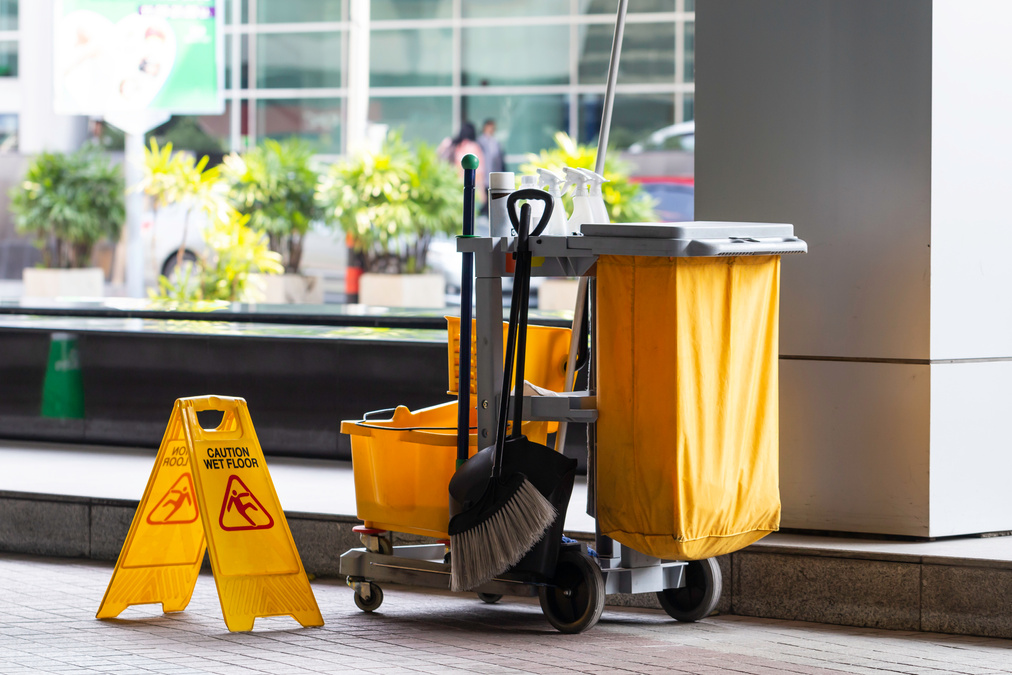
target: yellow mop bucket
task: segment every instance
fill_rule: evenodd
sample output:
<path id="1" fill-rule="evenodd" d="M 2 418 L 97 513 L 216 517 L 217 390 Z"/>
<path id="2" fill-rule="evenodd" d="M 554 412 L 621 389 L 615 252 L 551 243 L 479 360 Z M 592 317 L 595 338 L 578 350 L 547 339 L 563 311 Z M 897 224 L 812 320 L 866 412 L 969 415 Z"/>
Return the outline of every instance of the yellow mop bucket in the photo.
<path id="1" fill-rule="evenodd" d="M 373 419 L 368 414 L 364 420 L 342 422 L 341 432 L 350 435 L 358 518 L 368 527 L 446 539 L 449 518 L 448 483 L 455 470 L 457 407 L 456 400 L 413 412 L 404 406 L 398 406 L 387 419 Z M 547 436 L 547 422 L 529 422 L 523 424 L 524 433 L 534 441 L 544 443 Z M 470 456 L 477 452 L 477 435 L 470 434 Z M 472 409 L 471 427 L 477 426 Z"/>

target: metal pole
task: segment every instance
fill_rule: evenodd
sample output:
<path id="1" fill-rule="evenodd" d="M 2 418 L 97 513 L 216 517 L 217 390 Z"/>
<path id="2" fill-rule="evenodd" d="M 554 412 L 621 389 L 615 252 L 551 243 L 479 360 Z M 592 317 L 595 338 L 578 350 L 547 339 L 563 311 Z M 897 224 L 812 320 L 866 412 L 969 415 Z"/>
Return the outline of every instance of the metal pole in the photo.
<path id="1" fill-rule="evenodd" d="M 628 5 L 628 0 L 620 0 L 616 18 L 616 23 L 610 60 L 604 106 L 601 122 L 598 147 L 595 168 L 595 172 L 604 175 L 604 165 L 611 122 L 614 99 L 614 92 L 618 75 L 619 61 L 623 39 L 625 22 Z"/>
<path id="2" fill-rule="evenodd" d="M 128 297 L 137 298 L 144 298 L 144 251 L 141 239 L 141 225 L 143 205 L 143 194 L 137 187 L 143 178 L 144 152 L 144 132 L 128 131 L 125 135 L 125 174 L 127 190 L 126 201 L 127 238 L 126 253 L 126 289 Z"/>
<path id="3" fill-rule="evenodd" d="M 456 464 L 458 467 L 469 458 L 469 449 L 470 411 L 471 407 L 470 386 L 472 327 L 473 253 L 463 252 L 462 259 L 461 301 L 459 337 L 458 420 L 457 456 Z M 463 219 L 463 237 L 474 237 L 475 188 L 478 160 L 474 155 L 468 154 L 461 160 L 461 165 L 464 170 Z"/>

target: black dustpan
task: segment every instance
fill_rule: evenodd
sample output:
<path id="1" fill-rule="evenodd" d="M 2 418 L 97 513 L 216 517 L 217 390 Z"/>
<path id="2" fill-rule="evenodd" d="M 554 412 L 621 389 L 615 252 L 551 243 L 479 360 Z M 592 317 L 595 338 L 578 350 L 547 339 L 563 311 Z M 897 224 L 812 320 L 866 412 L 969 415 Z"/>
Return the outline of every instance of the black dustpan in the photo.
<path id="1" fill-rule="evenodd" d="M 531 441 L 521 434 L 527 318 L 530 288 L 531 258 L 527 243 L 530 207 L 525 204 L 518 222 L 514 206 L 519 199 L 540 199 L 546 202 L 545 211 L 533 235 L 537 236 L 546 226 L 552 211 L 551 197 L 543 190 L 521 190 L 509 196 L 507 208 L 518 234 L 516 269 L 506 354 L 496 445 L 482 450 L 459 467 L 449 484 L 451 521 L 450 530 L 467 529 L 473 520 L 477 522 L 500 503 L 501 495 L 516 489 L 516 482 L 526 480 L 551 503 L 559 515 L 527 554 L 510 570 L 548 578 L 554 572 L 567 506 L 571 494 L 577 462 L 544 445 Z M 516 357 L 516 380 L 512 434 L 506 439 L 506 425 L 514 353 Z M 506 477 L 503 482 L 489 481 L 493 474 Z"/>

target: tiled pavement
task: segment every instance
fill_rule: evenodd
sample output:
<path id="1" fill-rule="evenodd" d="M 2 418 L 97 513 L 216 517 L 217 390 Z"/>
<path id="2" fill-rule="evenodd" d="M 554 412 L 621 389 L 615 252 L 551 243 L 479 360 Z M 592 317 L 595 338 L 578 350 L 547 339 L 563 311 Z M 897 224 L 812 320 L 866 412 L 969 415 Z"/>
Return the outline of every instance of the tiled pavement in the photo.
<path id="1" fill-rule="evenodd" d="M 303 629 L 286 617 L 258 619 L 253 633 L 230 635 L 223 624 L 212 578 L 202 574 L 187 611 L 163 616 L 158 606 L 131 607 L 117 620 L 98 621 L 93 618 L 113 568 L 106 563 L 0 554 L 0 673 L 482 673 L 866 673 L 968 674 L 1012 673 L 1012 642 L 996 639 L 855 628 L 717 615 L 695 624 L 676 624 L 659 611 L 607 609 L 601 622 L 585 634 L 570 636 L 553 631 L 535 603 L 508 599 L 493 607 L 470 596 L 426 593 L 387 587 L 384 605 L 371 616 L 354 607 L 351 590 L 335 581 L 315 581 L 313 587 L 327 625 L 323 628 Z"/>

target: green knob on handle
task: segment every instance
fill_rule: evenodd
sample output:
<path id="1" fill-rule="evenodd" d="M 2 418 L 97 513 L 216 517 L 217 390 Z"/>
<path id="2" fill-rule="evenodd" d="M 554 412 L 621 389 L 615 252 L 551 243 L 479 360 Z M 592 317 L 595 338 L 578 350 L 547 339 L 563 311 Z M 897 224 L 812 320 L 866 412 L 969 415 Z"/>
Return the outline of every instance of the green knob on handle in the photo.
<path id="1" fill-rule="evenodd" d="M 479 163 L 478 158 L 473 154 L 466 154 L 461 160 L 461 166 L 466 170 L 477 170 Z"/>

